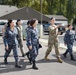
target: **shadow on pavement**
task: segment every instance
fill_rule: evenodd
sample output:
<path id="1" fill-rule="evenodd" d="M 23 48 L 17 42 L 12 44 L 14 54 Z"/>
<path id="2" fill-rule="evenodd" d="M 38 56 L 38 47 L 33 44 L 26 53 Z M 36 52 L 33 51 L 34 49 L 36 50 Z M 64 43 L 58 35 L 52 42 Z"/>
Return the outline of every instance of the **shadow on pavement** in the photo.
<path id="1" fill-rule="evenodd" d="M 9 64 L 4 66 L 3 65 L 5 64 L 1 63 L 0 62 L 1 67 L 0 65 L 0 74 L 3 73 L 7 73 L 12 72 L 25 70 L 27 65 L 29 65 L 29 63 L 28 62 L 24 62 L 25 59 L 21 59 L 19 63 L 20 63 L 21 66 L 22 64 L 22 68 L 15 68 L 14 65 L 16 63 L 12 62 L 9 62 Z M 3 67 L 2 68 L 2 66 L 3 66 Z"/>
<path id="2" fill-rule="evenodd" d="M 37 63 L 57 63 L 57 60 L 56 59 L 52 59 L 48 60 L 40 59 L 42 60 L 38 60 Z"/>
<path id="3" fill-rule="evenodd" d="M 64 58 L 63 54 L 61 54 L 61 58 L 65 63 L 76 66 L 76 61 L 74 61 L 70 60 L 70 56 L 71 55 L 67 54 L 67 58 Z M 74 58 L 76 59 L 76 52 L 72 53 L 74 54 Z M 56 55 L 54 55 L 52 56 L 56 57 Z"/>

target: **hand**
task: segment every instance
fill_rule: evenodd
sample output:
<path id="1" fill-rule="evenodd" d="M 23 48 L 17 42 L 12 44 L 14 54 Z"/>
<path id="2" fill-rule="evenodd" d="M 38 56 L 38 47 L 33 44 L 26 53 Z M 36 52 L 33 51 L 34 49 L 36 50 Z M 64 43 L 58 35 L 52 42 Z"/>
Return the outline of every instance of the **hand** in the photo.
<path id="1" fill-rule="evenodd" d="M 58 24 L 60 25 L 57 25 L 57 29 L 58 28 L 62 25 Z"/>
<path id="2" fill-rule="evenodd" d="M 29 49 L 32 50 L 32 46 L 29 46 Z"/>
<path id="3" fill-rule="evenodd" d="M 9 47 L 7 46 L 4 48 L 7 50 L 9 50 Z"/>

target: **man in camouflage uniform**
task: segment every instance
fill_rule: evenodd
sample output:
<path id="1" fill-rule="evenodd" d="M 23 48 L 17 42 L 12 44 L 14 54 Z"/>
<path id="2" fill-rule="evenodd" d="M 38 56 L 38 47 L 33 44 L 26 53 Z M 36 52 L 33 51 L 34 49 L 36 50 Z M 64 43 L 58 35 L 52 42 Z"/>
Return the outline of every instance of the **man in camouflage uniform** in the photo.
<path id="1" fill-rule="evenodd" d="M 45 60 L 50 60 L 47 58 L 50 53 L 52 50 L 53 44 L 55 48 L 56 57 L 57 55 L 58 62 L 62 63 L 64 61 L 61 60 L 59 51 L 58 46 L 58 37 L 57 39 L 58 33 L 58 27 L 61 25 L 57 25 L 57 27 L 54 23 L 55 19 L 53 18 L 50 19 L 51 23 L 51 24 L 48 29 L 49 29 L 49 33 L 48 44 L 48 48 L 45 55 Z"/>

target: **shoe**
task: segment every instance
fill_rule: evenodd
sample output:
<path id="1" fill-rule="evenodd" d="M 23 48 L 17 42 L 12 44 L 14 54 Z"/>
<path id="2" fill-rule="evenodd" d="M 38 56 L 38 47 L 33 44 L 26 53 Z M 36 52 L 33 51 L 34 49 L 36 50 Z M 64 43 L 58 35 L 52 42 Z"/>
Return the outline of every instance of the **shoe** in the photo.
<path id="1" fill-rule="evenodd" d="M 17 64 L 14 66 L 17 68 L 21 68 L 23 67 Z"/>
<path id="2" fill-rule="evenodd" d="M 7 59 L 6 57 L 4 60 L 4 64 L 8 64 Z"/>
<path id="3" fill-rule="evenodd" d="M 71 55 L 71 59 L 72 61 L 76 61 L 76 60 L 73 55 Z"/>
<path id="4" fill-rule="evenodd" d="M 31 67 L 35 70 L 37 70 L 39 69 L 35 66 Z"/>
<path id="5" fill-rule="evenodd" d="M 68 58 L 67 57 L 65 53 L 63 54 L 64 58 Z"/>
<path id="6" fill-rule="evenodd" d="M 50 59 L 46 57 L 45 56 L 44 60 L 49 61 Z"/>
<path id="7" fill-rule="evenodd" d="M 64 61 L 59 57 L 57 58 L 59 63 L 62 63 Z"/>
<path id="8" fill-rule="evenodd" d="M 24 55 L 23 53 L 22 57 L 26 56 Z"/>
<path id="9" fill-rule="evenodd" d="M 38 67 L 36 67 L 36 64 L 34 60 L 33 63 L 32 69 L 37 70 L 38 70 Z"/>

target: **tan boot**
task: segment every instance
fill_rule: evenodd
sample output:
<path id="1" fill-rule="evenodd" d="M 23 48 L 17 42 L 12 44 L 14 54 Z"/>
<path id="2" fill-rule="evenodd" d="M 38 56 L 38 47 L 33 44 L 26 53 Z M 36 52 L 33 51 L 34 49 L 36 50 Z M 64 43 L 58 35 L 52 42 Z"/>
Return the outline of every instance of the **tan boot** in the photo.
<path id="1" fill-rule="evenodd" d="M 49 58 L 45 57 L 44 60 L 49 61 L 47 60 L 51 60 Z"/>
<path id="2" fill-rule="evenodd" d="M 59 57 L 57 58 L 59 63 L 62 63 L 64 61 Z"/>

